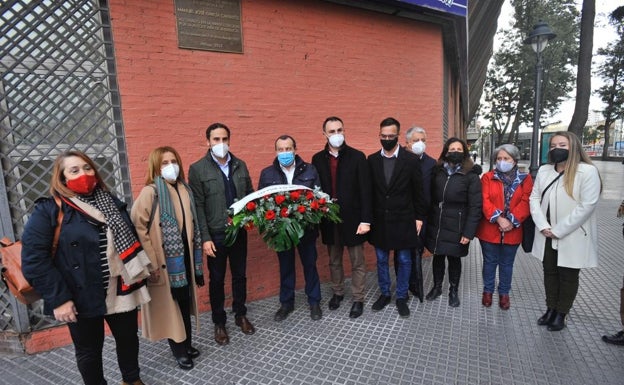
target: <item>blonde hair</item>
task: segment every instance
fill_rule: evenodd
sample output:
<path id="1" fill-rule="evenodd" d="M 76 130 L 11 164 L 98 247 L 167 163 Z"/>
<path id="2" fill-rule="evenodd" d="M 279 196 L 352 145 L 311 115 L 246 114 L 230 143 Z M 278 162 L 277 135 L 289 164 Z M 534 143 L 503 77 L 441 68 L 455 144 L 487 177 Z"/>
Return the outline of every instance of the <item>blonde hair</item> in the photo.
<path id="1" fill-rule="evenodd" d="M 58 155 L 53 164 L 52 173 L 49 190 L 50 194 L 54 196 L 61 196 L 69 198 L 76 196 L 77 194 L 66 186 L 66 179 L 63 172 L 65 168 L 64 161 L 70 157 L 78 157 L 85 161 L 92 169 L 94 171 L 98 186 L 104 190 L 108 190 L 108 189 L 101 176 L 94 161 L 83 152 L 76 150 L 69 150 Z"/>
<path id="2" fill-rule="evenodd" d="M 573 190 L 575 178 L 578 168 L 578 164 L 582 162 L 593 166 L 593 163 L 590 158 L 583 149 L 580 141 L 577 135 L 569 131 L 558 131 L 551 136 L 549 142 L 549 149 L 554 137 L 559 136 L 565 137 L 569 143 L 569 153 L 564 170 L 563 180 L 566 193 L 571 197 L 573 197 Z M 602 190 L 602 180 L 601 182 L 601 192 Z"/>
<path id="3" fill-rule="evenodd" d="M 179 173 L 178 180 L 184 180 L 185 178 L 183 168 L 180 156 L 178 152 L 172 147 L 168 146 L 161 146 L 163 147 L 158 147 L 151 151 L 148 160 L 148 170 L 146 178 L 146 185 L 149 185 L 155 182 L 154 181 L 155 177 L 160 176 L 160 173 L 163 155 L 168 152 L 172 153 L 175 157 L 179 168 Z"/>

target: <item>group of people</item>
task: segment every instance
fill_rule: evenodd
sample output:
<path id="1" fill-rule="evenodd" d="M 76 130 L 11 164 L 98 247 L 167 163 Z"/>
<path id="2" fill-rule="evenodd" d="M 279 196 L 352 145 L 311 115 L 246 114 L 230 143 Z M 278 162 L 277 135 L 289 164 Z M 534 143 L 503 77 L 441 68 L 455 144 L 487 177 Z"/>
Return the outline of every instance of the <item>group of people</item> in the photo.
<path id="1" fill-rule="evenodd" d="M 491 307 L 498 268 L 499 307 L 508 309 L 514 258 L 522 237 L 522 223 L 531 215 L 537 228 L 532 253 L 543 261 L 547 312 L 537 321 L 551 330 L 561 330 L 576 295 L 580 268 L 597 266 L 597 235 L 594 211 L 601 189 L 600 177 L 574 134 L 560 131 L 550 138 L 549 164 L 541 167 L 535 180 L 518 168 L 519 150 L 513 145 L 502 145 L 493 152 L 494 169 L 480 177 L 481 167 L 475 164 L 463 139 L 448 138 L 437 161 L 426 153 L 426 130 L 415 126 L 406 131 L 406 146 L 399 145 L 400 123 L 392 117 L 380 122 L 379 138 L 381 149 L 368 156 L 346 143 L 344 121 L 332 115 L 321 126 L 327 144 L 306 163 L 297 153 L 296 139 L 286 134 L 276 138 L 274 163 L 262 170 L 257 188 L 280 184 L 318 186 L 340 205 L 341 223 L 321 222 L 321 239 L 328 249 L 332 294 L 327 308 L 337 310 L 345 297 L 344 248 L 351 260 L 351 318 L 359 318 L 364 312 L 365 276 L 364 242 L 374 245 L 380 295 L 372 305 L 372 311 L 380 311 L 392 301 L 389 255 L 394 254 L 396 274 L 395 305 L 400 317 L 409 317 L 408 291 L 423 301 L 422 256 L 426 247 L 432 254 L 433 286 L 425 297 L 431 302 L 440 296 L 448 261 L 449 306 L 458 307 L 462 257 L 467 256 L 470 240 L 479 237 L 483 255 L 483 306 Z M 118 361 L 124 384 L 143 385 L 139 375 L 137 307 L 141 307 L 142 336 L 151 340 L 166 339 L 179 368 L 192 369 L 200 351 L 192 345 L 192 314 L 198 322 L 198 287 L 204 286 L 204 262 L 209 271 L 208 285 L 215 341 L 221 346 L 229 343 L 224 289 L 228 260 L 231 272 L 232 306 L 236 326 L 247 336 L 256 332 L 247 316 L 246 295 L 247 232 L 242 228 L 233 243 L 224 244 L 229 205 L 254 191 L 246 163 L 230 152 L 231 129 L 220 122 L 206 128 L 207 154 L 189 167 L 187 184 L 180 155 L 172 146 L 157 147 L 149 154 L 147 178 L 128 215 L 126 205 L 110 193 L 94 162 L 81 151 L 69 151 L 59 155 L 54 164 L 48 198 L 39 199 L 23 233 L 23 273 L 44 299 L 44 311 L 69 326 L 79 370 L 86 384 L 106 384 L 101 363 L 105 321 L 116 342 Z M 310 316 L 314 321 L 322 318 L 320 281 L 317 266 L 317 228 L 307 228 L 296 247 L 303 269 Z M 288 317 L 295 307 L 295 248 L 277 253 L 280 273 L 279 308 L 273 316 L 278 323 Z M 57 249 L 51 250 L 58 210 L 64 212 Z M 53 197 L 61 198 L 60 208 Z"/>

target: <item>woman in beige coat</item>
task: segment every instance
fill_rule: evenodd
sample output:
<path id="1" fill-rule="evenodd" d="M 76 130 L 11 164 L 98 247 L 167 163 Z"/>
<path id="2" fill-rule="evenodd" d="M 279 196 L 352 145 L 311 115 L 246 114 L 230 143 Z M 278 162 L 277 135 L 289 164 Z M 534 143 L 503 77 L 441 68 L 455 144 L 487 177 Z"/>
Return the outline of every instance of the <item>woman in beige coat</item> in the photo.
<path id="1" fill-rule="evenodd" d="M 148 173 L 145 186 L 140 193 L 131 210 L 131 217 L 139 236 L 140 242 L 150 258 L 152 267 L 148 281 L 148 288 L 153 301 L 141 307 L 143 337 L 153 341 L 167 338 L 174 357 L 179 367 L 183 369 L 191 369 L 194 365 L 192 359 L 198 357 L 200 352 L 191 345 L 191 313 L 198 323 L 199 317 L 196 287 L 204 285 L 203 268 L 201 248 L 201 237 L 198 228 L 194 226 L 196 219 L 195 206 L 190 188 L 184 181 L 180 156 L 174 148 L 165 146 L 154 149 L 149 156 Z"/>
<path id="2" fill-rule="evenodd" d="M 549 163 L 539 169 L 530 197 L 530 210 L 537 229 L 532 250 L 532 254 L 541 260 L 543 265 L 547 312 L 537 320 L 539 325 L 547 326 L 549 331 L 559 331 L 565 327 L 565 320 L 578 291 L 580 268 L 597 267 L 598 261 L 598 236 L 595 209 L 601 193 L 601 181 L 598 171 L 584 151 L 577 136 L 570 132 L 557 132 L 550 138 Z"/>

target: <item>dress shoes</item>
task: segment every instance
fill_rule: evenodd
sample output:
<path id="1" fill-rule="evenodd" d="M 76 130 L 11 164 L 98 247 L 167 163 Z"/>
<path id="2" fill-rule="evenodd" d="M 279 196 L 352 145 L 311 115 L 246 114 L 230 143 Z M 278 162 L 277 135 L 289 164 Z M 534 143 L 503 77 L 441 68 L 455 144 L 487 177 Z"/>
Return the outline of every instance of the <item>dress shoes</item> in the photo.
<path id="1" fill-rule="evenodd" d="M 374 303 L 372 306 L 372 310 L 374 311 L 378 311 L 382 310 L 385 306 L 389 304 L 391 300 L 391 296 L 386 296 L 382 294 L 379 297 Z"/>
<path id="2" fill-rule="evenodd" d="M 320 320 L 322 317 L 322 311 L 319 304 L 317 303 L 318 304 L 314 304 L 310 305 L 310 316 L 312 320 Z"/>
<path id="3" fill-rule="evenodd" d="M 363 313 L 363 302 L 359 301 L 355 301 L 352 305 L 349 315 L 349 317 L 354 319 L 360 317 Z"/>
<path id="4" fill-rule="evenodd" d="M 492 293 L 484 292 L 483 291 L 482 298 L 482 305 L 486 307 L 490 307 L 492 304 Z"/>
<path id="5" fill-rule="evenodd" d="M 510 299 L 509 295 L 504 294 L 499 296 L 499 307 L 504 310 L 508 310 L 510 307 Z"/>
<path id="6" fill-rule="evenodd" d="M 555 316 L 550 323 L 547 328 L 550 331 L 559 331 L 565 328 L 566 326 L 566 314 L 557 312 Z"/>
<path id="7" fill-rule="evenodd" d="M 409 317 L 410 313 L 409 307 L 408 307 L 406 298 L 400 298 L 396 300 L 396 307 L 400 317 L 406 318 Z"/>
<path id="8" fill-rule="evenodd" d="M 624 346 L 624 330 L 621 331 L 611 336 L 604 335 L 602 336 L 602 340 L 607 343 L 622 346 Z"/>
<path id="9" fill-rule="evenodd" d="M 189 347 L 191 348 L 187 349 L 187 355 L 192 359 L 194 359 L 200 356 L 200 351 L 197 349 L 193 347 Z"/>
<path id="10" fill-rule="evenodd" d="M 254 327 L 246 317 L 247 316 L 238 316 L 236 317 L 235 318 L 235 324 L 240 327 L 241 331 L 245 334 L 247 335 L 251 335 L 255 333 L 255 329 Z"/>
<path id="11" fill-rule="evenodd" d="M 122 385 L 146 385 L 141 381 L 143 380 L 139 379 L 131 382 L 122 381 Z"/>
<path id="12" fill-rule="evenodd" d="M 289 307 L 282 305 L 277 311 L 274 316 L 274 321 L 279 322 L 280 322 L 286 319 L 291 312 L 293 312 L 294 308 L 293 307 Z"/>
<path id="13" fill-rule="evenodd" d="M 557 313 L 555 309 L 553 308 L 547 308 L 547 311 L 538 319 L 537 324 L 541 326 L 546 326 L 550 324 L 556 315 Z"/>
<path id="14" fill-rule="evenodd" d="M 217 344 L 222 345 L 220 346 L 227 345 L 229 342 L 229 338 L 225 325 L 217 324 L 215 324 L 214 338 L 217 343 Z"/>
<path id="15" fill-rule="evenodd" d="M 194 364 L 191 358 L 187 356 L 183 356 L 181 357 L 177 357 L 175 358 L 178 365 L 181 369 L 188 370 L 192 369 L 194 366 Z"/>
<path id="16" fill-rule="evenodd" d="M 334 294 L 330 300 L 328 304 L 328 308 L 331 310 L 335 310 L 339 308 L 341 302 L 344 298 L 344 295 L 338 295 Z"/>

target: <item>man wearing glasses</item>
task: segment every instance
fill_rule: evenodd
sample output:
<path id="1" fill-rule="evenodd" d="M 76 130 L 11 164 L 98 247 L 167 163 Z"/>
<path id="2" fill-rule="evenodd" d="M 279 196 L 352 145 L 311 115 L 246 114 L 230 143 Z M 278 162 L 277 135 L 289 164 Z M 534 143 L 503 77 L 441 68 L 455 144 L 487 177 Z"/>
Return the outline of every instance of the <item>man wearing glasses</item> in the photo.
<path id="1" fill-rule="evenodd" d="M 418 235 L 421 229 L 426 209 L 423 198 L 421 168 L 418 158 L 412 153 L 407 151 L 398 144 L 400 124 L 396 119 L 390 117 L 381 121 L 379 138 L 382 147 L 380 151 L 369 155 L 368 160 L 372 182 L 373 216 L 369 241 L 376 247 L 378 282 L 381 294 L 372 307 L 372 311 L 381 311 L 391 300 L 389 266 L 388 262 L 390 250 L 396 250 L 399 267 L 396 281 L 396 307 L 400 317 L 409 317 L 410 311 L 407 304 L 409 279 L 411 271 L 411 249 L 418 247 Z"/>

